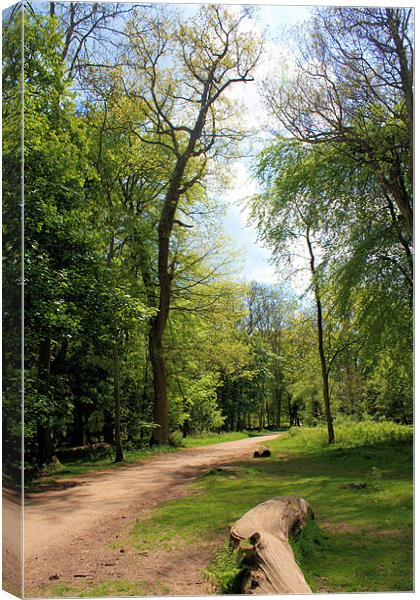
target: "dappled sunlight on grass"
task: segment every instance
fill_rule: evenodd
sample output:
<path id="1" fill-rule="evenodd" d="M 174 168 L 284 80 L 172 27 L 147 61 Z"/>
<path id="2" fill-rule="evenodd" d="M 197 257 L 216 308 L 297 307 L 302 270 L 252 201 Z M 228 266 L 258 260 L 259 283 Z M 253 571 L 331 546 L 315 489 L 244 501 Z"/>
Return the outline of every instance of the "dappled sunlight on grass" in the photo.
<path id="1" fill-rule="evenodd" d="M 133 582 L 123 579 L 118 580 L 112 580 L 93 586 L 87 582 L 77 586 L 73 585 L 59 584 L 48 586 L 43 590 L 45 596 L 66 597 L 116 597 L 162 595 L 169 591 L 161 586 L 155 590 L 150 584 L 141 581 Z"/>
<path id="2" fill-rule="evenodd" d="M 228 527 L 253 506 L 276 495 L 302 495 L 313 507 L 318 525 L 323 533 L 320 543 L 312 546 L 301 558 L 301 566 L 313 591 L 376 591 L 412 589 L 412 447 L 407 430 L 387 443 L 376 429 L 372 431 L 376 444 L 366 437 L 367 444 L 354 447 L 318 445 L 320 434 L 326 435 L 323 430 L 303 430 L 302 435 L 285 436 L 269 442 L 272 457 L 250 464 L 242 464 L 234 477 L 215 472 L 201 478 L 193 487 L 193 495 L 161 505 L 145 520 L 139 520 L 132 529 L 131 541 L 136 547 L 146 543 L 152 548 L 157 548 L 163 540 L 177 544 L 192 543 L 200 536 L 212 540 L 228 536 Z M 348 487 L 351 483 L 366 484 L 366 487 Z"/>
<path id="3" fill-rule="evenodd" d="M 182 439 L 182 446 L 188 448 L 207 445 L 215 444 L 221 442 L 235 441 L 248 438 L 250 436 L 245 432 L 230 432 L 226 433 L 204 433 L 199 435 L 189 436 Z"/>

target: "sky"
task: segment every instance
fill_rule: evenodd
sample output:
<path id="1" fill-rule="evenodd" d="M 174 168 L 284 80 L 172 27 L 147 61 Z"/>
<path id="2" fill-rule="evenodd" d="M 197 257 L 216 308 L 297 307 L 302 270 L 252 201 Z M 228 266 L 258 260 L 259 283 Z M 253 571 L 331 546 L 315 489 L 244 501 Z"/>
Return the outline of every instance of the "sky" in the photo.
<path id="1" fill-rule="evenodd" d="M 241 249 L 243 258 L 238 266 L 238 271 L 247 282 L 253 280 L 263 283 L 277 283 L 279 278 L 274 265 L 270 261 L 271 253 L 258 239 L 258 231 L 248 221 L 249 212 L 246 206 L 246 199 L 258 191 L 257 182 L 253 179 L 249 169 L 250 159 L 235 162 L 232 166 L 234 185 L 232 189 L 226 191 L 224 198 L 228 206 L 225 222 L 225 230 L 234 241 L 236 246 Z M 264 111 L 258 92 L 258 86 L 276 63 L 280 66 L 279 51 L 284 54 L 287 50 L 285 45 L 279 47 L 274 40 L 279 38 L 282 29 L 296 25 L 310 18 L 310 8 L 303 6 L 260 6 L 258 18 L 255 27 L 263 30 L 268 27 L 267 54 L 262 60 L 257 70 L 254 83 L 236 86 L 235 94 L 237 99 L 245 103 L 249 112 L 247 120 L 250 127 L 260 130 L 260 134 L 267 116 Z M 301 285 L 306 288 L 306 281 Z"/>

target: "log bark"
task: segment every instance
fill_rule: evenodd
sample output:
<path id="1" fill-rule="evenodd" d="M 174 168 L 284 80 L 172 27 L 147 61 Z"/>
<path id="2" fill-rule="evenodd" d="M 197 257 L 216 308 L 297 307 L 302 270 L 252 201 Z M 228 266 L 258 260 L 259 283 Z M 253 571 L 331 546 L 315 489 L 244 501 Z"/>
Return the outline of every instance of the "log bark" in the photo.
<path id="1" fill-rule="evenodd" d="M 242 593 L 255 594 L 278 594 L 293 593 L 308 594 L 312 592 L 295 560 L 293 552 L 289 542 L 289 536 L 303 528 L 309 519 L 313 518 L 312 509 L 304 499 L 296 496 L 279 496 L 271 499 L 257 506 L 249 511 L 231 527 L 230 534 L 232 541 L 239 550 L 244 552 L 244 561 L 248 568 L 247 576 L 242 581 Z M 240 546 L 247 540 L 251 543 L 252 547 L 247 550 Z"/>

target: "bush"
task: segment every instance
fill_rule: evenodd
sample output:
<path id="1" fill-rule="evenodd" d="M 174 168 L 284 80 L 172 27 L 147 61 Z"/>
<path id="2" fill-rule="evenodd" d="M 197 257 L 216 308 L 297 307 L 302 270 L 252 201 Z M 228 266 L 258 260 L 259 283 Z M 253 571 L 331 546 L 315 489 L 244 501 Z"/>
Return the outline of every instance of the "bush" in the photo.
<path id="1" fill-rule="evenodd" d="M 374 446 L 378 444 L 384 444 L 395 445 L 412 441 L 413 435 L 413 425 L 401 425 L 388 421 L 383 422 L 363 421 L 356 423 L 352 422 L 336 423 L 334 427 L 335 433 L 335 447 L 344 448 L 353 448 L 365 446 Z M 313 428 L 304 427 L 300 428 L 292 428 L 288 434 L 298 443 L 305 447 L 309 445 L 320 446 L 328 446 L 328 440 L 325 426 L 322 427 L 318 426 Z"/>

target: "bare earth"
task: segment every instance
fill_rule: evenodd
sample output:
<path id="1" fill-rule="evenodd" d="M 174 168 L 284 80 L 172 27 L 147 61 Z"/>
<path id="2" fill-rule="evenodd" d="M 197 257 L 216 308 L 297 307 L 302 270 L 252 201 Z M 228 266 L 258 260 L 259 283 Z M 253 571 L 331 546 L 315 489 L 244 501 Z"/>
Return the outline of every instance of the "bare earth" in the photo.
<path id="1" fill-rule="evenodd" d="M 197 540 L 197 544 L 169 556 L 167 551 L 148 553 L 146 548 L 144 552 L 137 552 L 130 547 L 110 548 L 110 544 L 123 539 L 133 520 L 163 501 L 176 498 L 188 493 L 186 486 L 200 474 L 217 465 L 226 465 L 252 457 L 252 448 L 277 436 L 277 434 L 179 451 L 172 454 L 162 454 L 119 469 L 99 472 L 67 480 L 61 480 L 62 487 L 58 490 L 26 495 L 24 521 L 25 573 L 25 597 L 48 593 L 44 588 L 51 584 L 79 585 L 81 581 L 90 588 L 104 581 L 126 579 L 134 584 L 140 580 L 150 585 L 149 594 L 182 595 L 202 595 L 210 592 L 202 576 L 202 571 L 214 555 L 214 548 Z M 159 586 L 153 586 L 158 580 Z"/>

